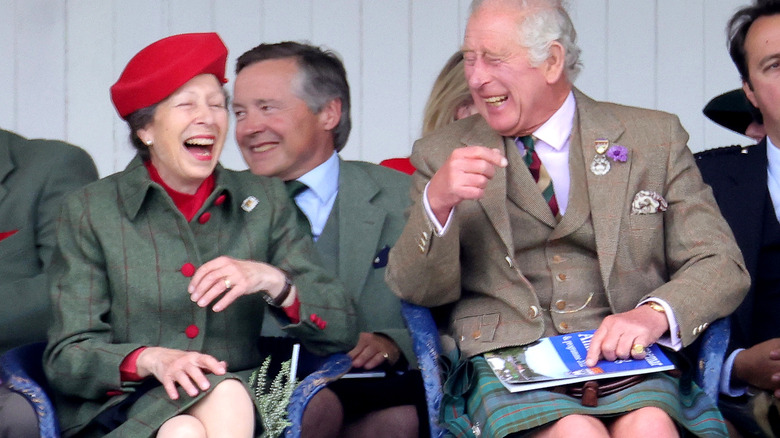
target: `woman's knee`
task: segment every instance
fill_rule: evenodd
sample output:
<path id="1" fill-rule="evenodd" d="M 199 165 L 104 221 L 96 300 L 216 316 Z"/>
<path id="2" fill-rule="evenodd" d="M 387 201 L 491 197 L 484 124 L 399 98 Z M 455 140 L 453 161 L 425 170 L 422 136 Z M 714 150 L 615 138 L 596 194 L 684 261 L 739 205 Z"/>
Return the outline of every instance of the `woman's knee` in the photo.
<path id="1" fill-rule="evenodd" d="M 234 379 L 227 379 L 218 383 L 206 397 L 215 400 L 225 401 L 233 405 L 237 403 L 244 405 L 253 406 L 253 403 L 247 388 L 240 380 Z"/>
<path id="2" fill-rule="evenodd" d="M 206 438 L 206 432 L 202 423 L 196 418 L 190 415 L 183 414 L 174 417 L 166 421 L 160 428 L 157 434 L 157 438 L 190 438 Z"/>

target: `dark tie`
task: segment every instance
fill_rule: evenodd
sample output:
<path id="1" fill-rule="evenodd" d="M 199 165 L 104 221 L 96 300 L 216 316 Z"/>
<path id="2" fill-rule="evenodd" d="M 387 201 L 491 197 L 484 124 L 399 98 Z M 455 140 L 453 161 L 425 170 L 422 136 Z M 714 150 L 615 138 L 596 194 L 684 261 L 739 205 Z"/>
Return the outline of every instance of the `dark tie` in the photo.
<path id="1" fill-rule="evenodd" d="M 554 216 L 558 216 L 559 210 L 554 191 L 552 180 L 535 151 L 534 146 L 535 141 L 534 137 L 529 135 L 515 138 L 515 142 L 518 147 L 522 146 L 526 152 L 523 158 L 539 188 L 544 198 L 548 204 Z"/>
<path id="2" fill-rule="evenodd" d="M 288 181 L 285 181 L 285 186 L 289 197 L 296 209 L 296 216 L 299 227 L 303 230 L 305 230 L 308 235 L 311 235 L 311 225 L 305 213 L 300 209 L 295 201 L 295 197 L 299 194 L 308 189 L 308 185 L 296 180 L 292 180 Z"/>

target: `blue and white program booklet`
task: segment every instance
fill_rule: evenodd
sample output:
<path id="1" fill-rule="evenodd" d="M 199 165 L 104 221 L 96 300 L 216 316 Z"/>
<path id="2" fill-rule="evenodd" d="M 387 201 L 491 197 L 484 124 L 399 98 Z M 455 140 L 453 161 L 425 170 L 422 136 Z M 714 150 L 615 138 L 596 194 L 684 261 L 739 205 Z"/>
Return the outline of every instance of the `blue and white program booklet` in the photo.
<path id="1" fill-rule="evenodd" d="M 613 361 L 601 360 L 593 367 L 587 367 L 584 363 L 594 330 L 540 339 L 532 344 L 518 347 L 510 347 L 485 353 L 484 357 L 498 378 L 510 392 L 517 392 L 562 385 L 597 379 L 620 377 L 671 370 L 675 367 L 658 345 L 652 345 L 646 349 L 645 359 L 620 359 Z"/>

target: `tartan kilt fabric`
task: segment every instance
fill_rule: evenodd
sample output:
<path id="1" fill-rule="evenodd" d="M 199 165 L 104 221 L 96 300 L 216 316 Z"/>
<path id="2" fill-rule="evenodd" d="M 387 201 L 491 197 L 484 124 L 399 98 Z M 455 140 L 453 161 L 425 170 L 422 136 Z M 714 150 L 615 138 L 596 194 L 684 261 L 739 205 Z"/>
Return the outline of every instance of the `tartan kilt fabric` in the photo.
<path id="1" fill-rule="evenodd" d="M 473 383 L 445 383 L 440 420 L 454 437 L 502 437 L 535 429 L 572 414 L 582 414 L 607 418 L 644 407 L 657 407 L 664 410 L 676 423 L 690 435 L 702 437 L 728 437 L 724 421 L 716 406 L 700 388 L 693 383 L 689 391 L 680 391 L 680 380 L 663 373 L 649 374 L 645 381 L 612 395 L 599 397 L 599 407 L 583 407 L 578 398 L 545 390 L 536 390 L 512 393 L 505 389 L 481 355 L 470 358 L 467 366 L 458 366 L 454 372 L 468 379 L 463 373 L 471 374 Z"/>

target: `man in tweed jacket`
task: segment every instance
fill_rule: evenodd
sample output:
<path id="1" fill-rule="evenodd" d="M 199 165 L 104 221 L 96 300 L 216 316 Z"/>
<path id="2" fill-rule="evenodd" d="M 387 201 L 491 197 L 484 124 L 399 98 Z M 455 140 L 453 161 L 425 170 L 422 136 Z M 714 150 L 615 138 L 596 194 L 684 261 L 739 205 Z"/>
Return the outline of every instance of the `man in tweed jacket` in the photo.
<path id="1" fill-rule="evenodd" d="M 449 306 L 447 330 L 464 359 L 507 346 L 525 345 L 545 336 L 597 328 L 586 360 L 591 367 L 598 359 L 643 358 L 645 346 L 658 341 L 676 349 L 691 343 L 714 319 L 731 314 L 742 298 L 749 281 L 737 246 L 686 146 L 687 136 L 676 117 L 668 114 L 594 101 L 571 86 L 578 68 L 578 52 L 567 16 L 562 31 L 547 47 L 529 38 L 542 15 L 565 17 L 558 1 L 513 2 L 484 0 L 473 7 L 464 42 L 465 71 L 479 114 L 455 123 L 415 143 L 412 158 L 415 172 L 408 224 L 391 253 L 387 279 L 397 296 L 424 306 Z M 552 181 L 560 213 L 556 216 L 524 161 L 524 155 L 539 156 Z M 677 433 L 664 413 L 640 409 L 622 417 L 652 422 L 660 435 Z M 581 423 L 553 423 L 564 433 L 580 434 L 584 427 L 604 428 L 589 415 L 580 415 Z M 520 137 L 534 135 L 535 152 L 519 143 Z M 518 22 L 523 28 L 518 45 Z"/>

